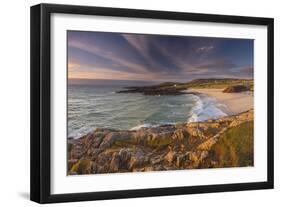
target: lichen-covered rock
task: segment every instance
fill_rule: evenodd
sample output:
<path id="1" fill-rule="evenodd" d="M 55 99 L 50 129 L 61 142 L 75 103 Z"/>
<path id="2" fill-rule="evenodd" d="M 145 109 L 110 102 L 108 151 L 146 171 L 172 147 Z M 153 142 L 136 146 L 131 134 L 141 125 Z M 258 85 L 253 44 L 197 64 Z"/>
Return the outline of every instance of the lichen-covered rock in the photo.
<path id="1" fill-rule="evenodd" d="M 166 155 L 165 158 L 170 164 L 175 160 L 175 155 L 177 154 L 173 151 L 169 151 Z"/>
<path id="2" fill-rule="evenodd" d="M 172 138 L 179 141 L 183 141 L 183 140 L 188 138 L 189 137 L 189 133 L 188 133 L 186 128 L 180 128 L 182 129 L 178 129 L 174 131 Z"/>
<path id="3" fill-rule="evenodd" d="M 71 173 L 78 174 L 91 174 L 92 172 L 92 161 L 87 159 L 82 159 L 80 160 L 76 163 L 74 164 L 70 170 Z"/>
<path id="4" fill-rule="evenodd" d="M 130 132 L 126 131 L 122 131 L 120 132 L 110 132 L 106 134 L 101 143 L 99 147 L 103 149 L 111 147 L 111 145 L 117 141 L 125 141 L 130 139 Z"/>
<path id="5" fill-rule="evenodd" d="M 193 162 L 197 162 L 199 159 L 197 153 L 193 152 L 191 153 L 189 153 L 189 155 L 188 159 Z"/>

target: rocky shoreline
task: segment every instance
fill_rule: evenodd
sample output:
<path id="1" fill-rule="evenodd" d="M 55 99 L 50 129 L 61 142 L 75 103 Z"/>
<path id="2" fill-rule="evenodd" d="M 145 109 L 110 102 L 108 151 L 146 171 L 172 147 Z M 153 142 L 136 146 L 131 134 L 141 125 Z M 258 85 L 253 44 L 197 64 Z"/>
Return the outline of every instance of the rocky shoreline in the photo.
<path id="1" fill-rule="evenodd" d="M 118 91 L 115 93 L 140 93 L 144 95 L 177 95 L 192 94 L 196 95 L 198 93 L 191 93 L 193 92 L 187 93 L 189 92 L 182 91 L 182 89 L 173 88 L 169 88 L 161 89 L 161 87 L 153 86 L 149 87 L 128 87 L 124 90 Z"/>
<path id="2" fill-rule="evenodd" d="M 150 128 L 143 128 L 136 130 L 97 129 L 90 133 L 77 139 L 68 139 L 67 143 L 68 153 L 68 175 L 131 172 L 195 169 L 209 168 L 253 166 L 254 162 L 253 157 L 253 109 L 236 115 L 223 117 L 219 119 L 202 122 L 185 123 L 174 125 L 167 125 Z"/>

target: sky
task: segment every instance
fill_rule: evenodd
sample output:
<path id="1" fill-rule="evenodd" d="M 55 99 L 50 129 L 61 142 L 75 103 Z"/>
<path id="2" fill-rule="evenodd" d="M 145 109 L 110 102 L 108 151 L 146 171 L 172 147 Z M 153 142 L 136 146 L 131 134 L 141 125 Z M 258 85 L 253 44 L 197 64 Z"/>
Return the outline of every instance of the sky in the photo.
<path id="1" fill-rule="evenodd" d="M 68 77 L 71 79 L 98 79 L 121 80 L 160 81 L 177 81 L 182 82 L 200 78 L 253 78 L 253 46 L 254 40 L 246 39 L 217 38 L 209 37 L 174 36 L 162 35 L 136 34 L 131 34 L 100 32 L 68 31 Z"/>

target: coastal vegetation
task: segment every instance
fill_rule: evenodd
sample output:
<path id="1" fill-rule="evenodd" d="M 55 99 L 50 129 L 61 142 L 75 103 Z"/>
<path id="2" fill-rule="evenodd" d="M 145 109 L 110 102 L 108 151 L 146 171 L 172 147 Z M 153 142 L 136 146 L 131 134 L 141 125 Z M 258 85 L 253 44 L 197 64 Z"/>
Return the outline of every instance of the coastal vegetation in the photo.
<path id="1" fill-rule="evenodd" d="M 215 161 L 216 163 L 213 167 L 231 167 L 248 166 L 252 166 L 254 161 L 253 154 L 253 121 L 248 121 L 236 127 L 231 128 L 224 133 L 220 138 L 217 143 L 213 145 L 209 152 L 209 159 Z"/>
<path id="2" fill-rule="evenodd" d="M 253 79 L 196 79 L 186 83 L 172 82 L 167 82 L 156 85 L 151 86 L 139 87 L 126 87 L 126 89 L 125 90 L 117 91 L 117 93 L 141 93 L 145 95 L 180 95 L 188 93 L 192 93 L 190 92 L 185 91 L 192 88 L 201 89 L 215 88 L 218 89 L 224 89 L 229 93 L 233 92 L 252 91 L 254 86 L 253 83 Z"/>

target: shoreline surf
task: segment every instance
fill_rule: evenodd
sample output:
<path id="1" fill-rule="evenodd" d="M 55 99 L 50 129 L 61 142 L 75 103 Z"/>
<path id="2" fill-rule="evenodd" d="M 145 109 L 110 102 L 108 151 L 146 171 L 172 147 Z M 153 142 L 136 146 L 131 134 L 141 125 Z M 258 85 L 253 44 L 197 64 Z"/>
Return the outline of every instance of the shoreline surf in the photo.
<path id="1" fill-rule="evenodd" d="M 206 120 L 215 119 L 230 115 L 233 115 L 233 113 L 229 113 L 227 105 L 223 103 L 215 97 L 211 96 L 207 93 L 203 93 L 201 90 L 196 92 L 196 95 L 188 94 L 189 98 L 192 98 L 193 102 L 194 102 L 192 108 L 188 111 L 186 115 L 187 119 L 185 120 L 172 122 L 168 120 L 162 120 L 158 122 L 153 122 L 145 121 L 132 127 L 128 127 L 127 129 L 122 129 L 125 130 L 137 130 L 143 128 L 153 128 L 165 125 L 173 125 L 185 123 L 196 122 L 201 122 Z M 68 138 L 72 138 L 76 139 L 84 136 L 98 128 L 100 126 L 87 128 L 88 127 L 84 126 L 83 127 L 73 131 L 69 131 Z M 183 105 L 187 105 L 188 108 L 192 104 L 188 102 Z M 110 127 L 110 128 L 123 131 L 117 127 Z M 173 108 L 170 108 L 172 113 Z M 177 107 L 176 105 L 172 107 Z"/>
<path id="2" fill-rule="evenodd" d="M 206 89 L 192 88 L 185 91 L 190 92 L 196 92 L 211 97 L 215 99 L 223 106 L 222 110 L 228 115 L 233 115 L 238 114 L 244 112 L 253 108 L 254 100 L 254 96 L 253 92 L 248 91 L 244 92 L 232 93 L 222 93 L 223 89 L 212 89 L 210 88 Z"/>

